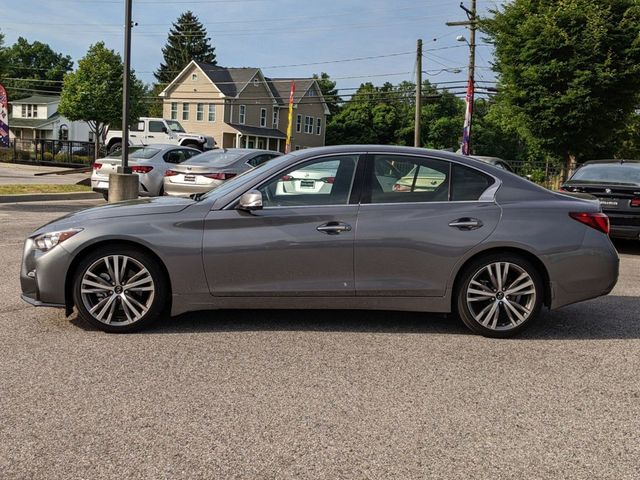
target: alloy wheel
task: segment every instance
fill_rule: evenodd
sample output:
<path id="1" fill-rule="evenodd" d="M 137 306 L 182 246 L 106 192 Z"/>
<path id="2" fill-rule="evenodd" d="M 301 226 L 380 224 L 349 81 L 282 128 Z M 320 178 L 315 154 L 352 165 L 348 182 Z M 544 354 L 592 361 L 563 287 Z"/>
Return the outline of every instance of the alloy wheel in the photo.
<path id="1" fill-rule="evenodd" d="M 508 262 L 495 262 L 484 266 L 475 273 L 468 284 L 466 291 L 466 301 L 468 309 L 476 322 L 486 328 L 496 331 L 507 331 L 517 327 L 529 319 L 536 305 L 536 287 L 532 276 L 524 269 L 516 264 Z"/>
<path id="2" fill-rule="evenodd" d="M 81 298 L 84 306 L 91 316 L 101 323 L 118 326 L 133 324 L 141 319 L 151 308 L 155 294 L 155 285 L 152 275 L 144 265 L 134 258 L 124 255 L 110 255 L 101 258 L 92 263 L 83 274 L 80 289 Z"/>

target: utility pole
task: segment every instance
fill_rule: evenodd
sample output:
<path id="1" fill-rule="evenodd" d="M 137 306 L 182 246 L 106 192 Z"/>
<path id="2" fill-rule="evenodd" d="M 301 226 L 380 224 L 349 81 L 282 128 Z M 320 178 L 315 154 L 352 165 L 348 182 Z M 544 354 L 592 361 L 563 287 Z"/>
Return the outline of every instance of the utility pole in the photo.
<path id="1" fill-rule="evenodd" d="M 132 0 L 125 0 L 124 46 L 123 98 L 122 113 L 122 133 L 121 156 L 121 165 L 118 169 L 118 173 L 109 175 L 109 192 L 108 194 L 109 202 L 115 202 L 124 200 L 137 199 L 139 191 L 139 180 L 137 174 L 133 174 L 131 169 L 128 164 L 129 146 L 129 120 L 130 105 L 129 92 L 130 88 L 131 52 L 132 8 Z"/>
<path id="2" fill-rule="evenodd" d="M 468 73 L 467 102 L 467 111 L 463 133 L 463 140 L 462 153 L 468 156 L 471 152 L 471 130 L 472 126 L 475 85 L 475 61 L 476 39 L 476 32 L 478 24 L 477 11 L 477 0 L 471 0 L 471 9 L 468 9 L 461 1 L 460 8 L 464 10 L 468 18 L 466 21 L 446 22 L 446 26 L 464 26 L 469 28 L 470 32 L 470 38 L 468 42 L 470 50 Z M 465 41 L 464 37 L 459 37 L 459 41 Z"/>
<path id="3" fill-rule="evenodd" d="M 422 95 L 422 39 L 417 39 L 417 46 L 416 69 L 416 87 L 415 110 L 415 121 L 414 144 L 415 147 L 421 147 L 421 117 Z"/>

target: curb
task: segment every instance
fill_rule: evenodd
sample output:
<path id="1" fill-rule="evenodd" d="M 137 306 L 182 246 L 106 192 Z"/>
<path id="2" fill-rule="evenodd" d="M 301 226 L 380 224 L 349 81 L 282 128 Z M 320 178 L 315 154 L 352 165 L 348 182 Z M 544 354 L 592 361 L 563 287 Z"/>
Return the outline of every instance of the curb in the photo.
<path id="1" fill-rule="evenodd" d="M 66 192 L 64 193 L 49 193 L 27 194 L 0 195 L 0 203 L 38 202 L 56 201 L 63 200 L 77 200 L 100 199 L 104 197 L 96 192 Z"/>

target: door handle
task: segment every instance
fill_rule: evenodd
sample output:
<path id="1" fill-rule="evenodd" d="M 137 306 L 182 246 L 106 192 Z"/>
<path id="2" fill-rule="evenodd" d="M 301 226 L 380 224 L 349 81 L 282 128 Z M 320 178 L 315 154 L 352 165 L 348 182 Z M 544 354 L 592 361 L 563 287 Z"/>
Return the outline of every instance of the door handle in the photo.
<path id="1" fill-rule="evenodd" d="M 483 223 L 481 220 L 473 218 L 460 218 L 449 223 L 448 225 L 453 228 L 457 228 L 461 230 L 474 230 L 482 227 Z"/>
<path id="2" fill-rule="evenodd" d="M 331 235 L 337 235 L 342 232 L 351 231 L 352 228 L 351 225 L 341 222 L 332 221 L 321 225 L 316 228 L 317 231 Z"/>
<path id="3" fill-rule="evenodd" d="M 148 138 L 156 138 L 152 135 L 147 135 Z"/>

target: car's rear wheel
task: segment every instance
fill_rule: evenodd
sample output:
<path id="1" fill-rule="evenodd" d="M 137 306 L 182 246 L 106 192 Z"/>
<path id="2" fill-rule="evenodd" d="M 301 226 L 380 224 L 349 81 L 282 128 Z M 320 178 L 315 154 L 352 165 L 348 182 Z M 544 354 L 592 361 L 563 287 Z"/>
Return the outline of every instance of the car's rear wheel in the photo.
<path id="1" fill-rule="evenodd" d="M 509 254 L 496 254 L 479 258 L 466 267 L 461 274 L 456 293 L 457 297 L 456 310 L 465 325 L 475 332 L 488 337 L 503 338 L 514 335 L 531 325 L 538 317 L 543 303 L 544 287 L 541 275 L 531 262 L 517 255 Z"/>
<path id="2" fill-rule="evenodd" d="M 111 246 L 94 251 L 82 259 L 76 270 L 73 293 L 74 301 L 81 317 L 94 326 L 106 332 L 121 333 L 139 330 L 156 320 L 163 311 L 168 293 L 167 282 L 162 270 L 155 259 L 146 253 L 130 247 Z"/>
<path id="3" fill-rule="evenodd" d="M 108 153 L 111 154 L 112 154 L 122 149 L 122 145 L 121 142 L 113 142 L 108 148 Z"/>

